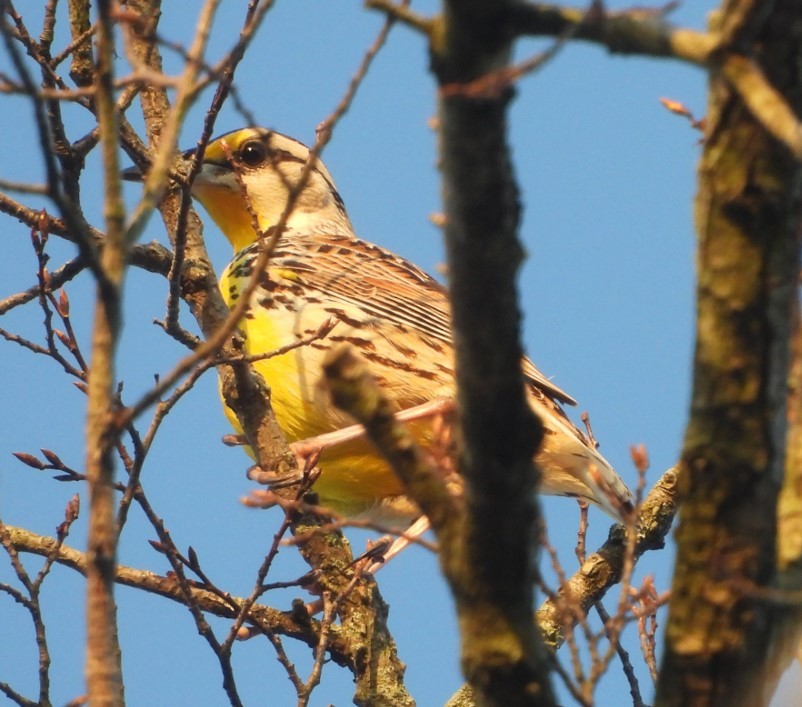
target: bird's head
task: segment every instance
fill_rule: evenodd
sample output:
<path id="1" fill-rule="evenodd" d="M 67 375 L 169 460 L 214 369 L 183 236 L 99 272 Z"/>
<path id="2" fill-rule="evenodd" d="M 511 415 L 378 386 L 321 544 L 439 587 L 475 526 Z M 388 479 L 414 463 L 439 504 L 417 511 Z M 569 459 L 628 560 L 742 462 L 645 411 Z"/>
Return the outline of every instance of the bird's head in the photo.
<path id="1" fill-rule="evenodd" d="M 284 135 L 264 128 L 250 127 L 228 133 L 213 140 L 206 147 L 201 170 L 193 183 L 192 194 L 202 205 L 237 251 L 254 242 L 259 237 L 253 226 L 253 213 L 257 218 L 261 233 L 277 223 L 286 206 L 290 193 L 298 184 L 309 155 L 309 149 L 301 143 Z M 318 160 L 296 202 L 287 222 L 287 227 L 306 232 L 313 231 L 352 230 L 340 196 L 326 167 Z M 193 157 L 194 149 L 183 153 L 186 158 Z"/>

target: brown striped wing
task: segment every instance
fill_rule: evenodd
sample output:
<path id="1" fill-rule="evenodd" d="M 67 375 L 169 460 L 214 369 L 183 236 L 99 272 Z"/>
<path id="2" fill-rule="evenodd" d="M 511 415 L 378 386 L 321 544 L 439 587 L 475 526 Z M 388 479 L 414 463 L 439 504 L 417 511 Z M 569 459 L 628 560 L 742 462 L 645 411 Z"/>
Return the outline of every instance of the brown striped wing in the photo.
<path id="1" fill-rule="evenodd" d="M 345 235 L 306 235 L 288 232 L 278 246 L 271 261 L 271 266 L 291 272 L 307 286 L 359 307 L 368 315 L 416 330 L 451 347 L 450 306 L 445 287 L 408 261 L 377 246 Z M 547 379 L 527 357 L 522 362 L 523 373 L 529 382 L 551 398 L 567 404 L 576 404 L 574 399 Z"/>

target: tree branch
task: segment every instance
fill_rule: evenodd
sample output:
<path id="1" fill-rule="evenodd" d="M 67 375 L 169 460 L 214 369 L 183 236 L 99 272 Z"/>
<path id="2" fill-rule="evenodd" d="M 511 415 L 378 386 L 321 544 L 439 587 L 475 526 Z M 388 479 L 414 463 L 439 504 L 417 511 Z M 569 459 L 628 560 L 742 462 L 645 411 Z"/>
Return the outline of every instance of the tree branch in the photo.
<path id="1" fill-rule="evenodd" d="M 798 595 L 802 586 L 802 326 L 799 303 L 797 299 L 793 321 L 794 335 L 792 347 L 792 362 L 789 375 L 788 430 L 784 479 L 778 502 L 777 518 L 778 534 L 777 561 L 779 573 L 777 587 L 780 595 Z M 771 650 L 767 660 L 764 699 L 768 704 L 781 677 L 798 655 L 802 633 L 802 609 L 798 602 L 792 601 L 775 607 L 774 635 Z"/>
<path id="2" fill-rule="evenodd" d="M 735 53 L 726 55 L 721 66 L 721 73 L 737 92 L 744 103 L 766 130 L 789 149 L 797 160 L 802 161 L 802 124 L 784 97 L 768 80 L 758 64 L 752 59 Z"/>
<path id="3" fill-rule="evenodd" d="M 509 17 L 509 28 L 519 36 L 551 36 L 556 37 L 571 33 L 572 39 L 588 41 L 606 47 L 612 54 L 673 58 L 701 66 L 707 64 L 717 43 L 714 35 L 671 26 L 664 19 L 671 5 L 663 9 L 636 9 L 613 12 L 606 11 L 601 3 L 589 10 L 539 3 L 526 2 L 517 5 L 511 9 Z"/>
<path id="4" fill-rule="evenodd" d="M 87 567 L 87 638 L 86 675 L 88 696 L 92 704 L 102 706 L 124 704 L 124 690 L 113 587 L 117 542 L 114 490 L 114 452 L 118 439 L 113 428 L 111 416 L 115 401 L 115 373 L 116 351 L 121 323 L 122 289 L 127 256 L 124 234 L 124 212 L 118 156 L 118 123 L 113 91 L 114 28 L 110 0 L 101 0 L 98 4 L 98 55 L 96 71 L 96 103 L 103 163 L 106 243 L 100 258 L 101 275 L 96 284 L 95 311 L 92 334 L 91 365 L 87 388 L 86 471 L 90 500 L 88 545 L 90 561 Z"/>
<path id="5" fill-rule="evenodd" d="M 494 96 L 471 97 L 443 89 L 455 85 L 465 85 L 510 65 L 512 46 L 505 19 L 522 4 L 513 0 L 491 3 L 474 0 L 445 1 L 439 40 L 430 44 L 432 68 L 440 88 L 438 112 L 446 245 L 455 350 L 459 438 L 457 466 L 466 486 L 466 512 L 449 520 L 438 534 L 441 564 L 454 596 L 460 626 L 462 670 L 481 703 L 553 705 L 546 650 L 530 616 L 538 574 L 535 535 L 540 519 L 535 497 L 536 475 L 532 460 L 544 430 L 527 404 L 521 372 L 520 311 L 515 279 L 524 255 L 518 236 L 520 205 L 506 137 L 506 116 L 512 90 L 506 89 Z"/>
<path id="6" fill-rule="evenodd" d="M 793 0 L 778 0 L 769 6 L 753 0 L 729 0 L 714 17 L 714 30 L 755 63 L 730 56 L 711 70 L 707 122 L 696 203 L 697 251 L 697 321 L 691 413 L 682 451 L 681 504 L 676 536 L 678 548 L 666 633 L 666 648 L 656 693 L 660 705 L 711 704 L 764 704 L 767 665 L 774 640 L 775 609 L 764 598 L 777 582 L 777 498 L 785 467 L 788 380 L 794 304 L 798 294 L 802 165 L 755 113 L 781 114 L 771 95 L 765 108 L 754 107 L 769 85 L 786 96 L 795 115 L 802 115 L 802 93 L 796 67 L 802 60 L 802 35 L 799 24 L 799 4 Z"/>
<path id="7" fill-rule="evenodd" d="M 307 614 L 298 616 L 292 612 L 281 611 L 256 602 L 249 611 L 247 620 L 267 630 L 299 640 L 311 647 L 315 647 L 319 639 L 319 622 Z M 54 538 L 37 534 L 25 529 L 5 524 L 11 544 L 16 551 L 51 557 L 60 565 L 70 568 L 86 576 L 89 562 L 88 555 L 66 545 L 57 546 L 57 542 Z M 118 584 L 149 592 L 184 605 L 186 600 L 175 578 L 117 564 L 113 580 Z M 194 586 L 190 583 L 192 599 L 200 609 L 216 616 L 232 620 L 238 618 L 240 606 L 245 602 L 244 598 L 228 595 L 224 598 L 221 594 Z M 332 658 L 338 665 L 353 667 L 359 656 L 352 651 L 353 641 L 336 625 L 331 628 L 328 646 Z"/>
<path id="8" fill-rule="evenodd" d="M 670 3 L 663 8 L 639 8 L 615 12 L 605 10 L 602 3 L 594 4 L 590 10 L 543 3 L 517 2 L 507 4 L 500 19 L 510 36 L 563 37 L 594 43 L 606 48 L 613 54 L 667 58 L 672 58 L 701 66 L 708 64 L 719 42 L 714 35 L 672 26 L 665 21 L 665 17 L 673 8 L 676 3 Z M 436 52 L 441 51 L 444 37 L 443 17 L 439 15 L 429 18 L 423 17 L 390 0 L 365 0 L 366 7 L 380 11 L 427 37 Z"/>
<path id="9" fill-rule="evenodd" d="M 613 525 L 608 539 L 598 550 L 587 557 L 580 568 L 558 592 L 556 597 L 546 600 L 537 611 L 535 618 L 547 644 L 555 651 L 563 643 L 567 625 L 574 625 L 579 617 L 586 615 L 592 606 L 604 597 L 607 591 L 620 581 L 624 565 L 627 542 L 626 532 L 622 525 Z M 636 538 L 634 556 L 635 561 L 646 551 L 662 549 L 677 508 L 677 468 L 672 468 L 665 472 L 645 498 L 639 512 L 635 527 Z"/>

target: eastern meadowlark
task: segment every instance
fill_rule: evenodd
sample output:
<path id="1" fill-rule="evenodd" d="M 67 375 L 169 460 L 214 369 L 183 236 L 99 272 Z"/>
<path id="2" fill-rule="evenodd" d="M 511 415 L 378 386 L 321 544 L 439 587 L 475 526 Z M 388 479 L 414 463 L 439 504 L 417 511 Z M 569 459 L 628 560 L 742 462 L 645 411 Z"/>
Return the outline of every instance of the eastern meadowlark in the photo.
<path id="1" fill-rule="evenodd" d="M 325 338 L 253 364 L 272 389 L 272 402 L 278 422 L 292 443 L 349 426 L 353 422 L 329 402 L 319 383 L 322 359 L 335 342 L 349 342 L 369 363 L 379 383 L 401 411 L 435 400 L 453 397 L 454 381 L 448 297 L 444 287 L 410 262 L 355 235 L 342 200 L 327 169 L 318 160 L 298 198 L 265 272 L 256 274 L 260 281 L 241 324 L 249 354 L 265 353 L 314 334 L 329 317 L 338 323 Z M 264 128 L 245 128 L 219 137 L 206 147 L 202 169 L 194 182 L 192 192 L 234 247 L 235 255 L 220 279 L 222 294 L 231 307 L 250 279 L 261 247 L 253 216 L 263 234 L 277 223 L 309 157 L 309 149 L 296 140 Z M 560 403 L 575 404 L 572 398 L 544 377 L 528 358 L 521 362 L 531 407 L 544 423 L 546 434 L 536 458 L 542 472 L 541 493 L 575 497 L 597 504 L 617 519 L 631 504 L 631 494 L 614 470 L 566 416 Z M 351 516 L 361 515 L 385 521 L 409 521 L 419 514 L 391 470 L 364 439 L 355 439 L 323 450 L 319 462 L 322 472 L 314 487 L 324 504 Z M 432 425 L 420 421 L 413 426 L 414 435 L 426 446 Z M 226 408 L 227 417 L 237 427 L 236 415 Z"/>

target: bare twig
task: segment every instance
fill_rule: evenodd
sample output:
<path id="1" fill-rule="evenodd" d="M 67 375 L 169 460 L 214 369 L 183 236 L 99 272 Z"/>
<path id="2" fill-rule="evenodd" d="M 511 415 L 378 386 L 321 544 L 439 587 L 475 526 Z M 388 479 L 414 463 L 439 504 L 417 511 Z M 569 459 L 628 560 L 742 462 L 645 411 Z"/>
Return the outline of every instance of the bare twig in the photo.
<path id="1" fill-rule="evenodd" d="M 722 74 L 738 93 L 750 111 L 769 133 L 784 144 L 798 160 L 802 160 L 802 124 L 791 107 L 781 93 L 772 85 L 759 66 L 753 59 L 732 52 L 725 57 L 721 65 Z"/>
<path id="2" fill-rule="evenodd" d="M 251 610 L 248 622 L 261 622 L 277 633 L 301 640 L 311 647 L 317 644 L 318 622 L 311 617 L 306 617 L 302 623 L 298 623 L 291 614 L 256 603 Z M 122 585 L 146 591 L 183 604 L 186 600 L 176 579 L 159 575 L 148 571 L 117 565 L 115 573 L 115 581 Z M 56 540 L 18 527 L 6 525 L 11 547 L 18 553 L 28 552 L 43 556 L 52 554 Z M 230 596 L 228 601 L 223 601 L 216 593 L 187 584 L 187 588 L 198 607 L 214 615 L 234 620 L 239 612 L 232 607 L 232 602 L 238 606 L 244 601 L 236 596 Z M 85 574 L 88 561 L 87 555 L 64 544 L 55 554 L 55 562 Z M 341 634 L 337 626 L 332 626 L 329 648 L 334 661 L 341 665 L 349 665 L 348 638 Z"/>
<path id="3" fill-rule="evenodd" d="M 621 644 L 619 639 L 619 635 L 612 635 L 608 634 L 611 644 L 621 661 L 623 671 L 629 685 L 633 707 L 644 707 L 644 703 L 640 692 L 640 688 L 629 654 Z M 596 611 L 606 627 L 612 620 L 609 614 L 600 601 L 595 604 Z"/>
<path id="4" fill-rule="evenodd" d="M 560 595 L 565 593 L 580 607 L 583 614 L 613 586 L 620 580 L 624 569 L 627 551 L 626 531 L 620 526 L 612 526 L 608 540 L 597 551 L 588 556 L 582 567 L 567 582 L 565 588 L 560 590 Z M 673 468 L 666 471 L 645 498 L 638 514 L 634 532 L 636 540 L 631 561 L 637 560 L 645 551 L 662 548 L 676 511 L 677 469 Z M 556 649 L 565 639 L 565 615 L 559 600 L 547 599 L 536 612 L 536 619 L 548 645 Z"/>
<path id="5" fill-rule="evenodd" d="M 212 22 L 219 0 L 206 0 L 198 19 L 192 46 L 189 51 L 190 60 L 185 63 L 185 68 L 176 91 L 175 103 L 162 128 L 160 141 L 154 155 L 149 171 L 145 179 L 142 198 L 133 213 L 127 227 L 126 240 L 130 245 L 138 240 L 150 216 L 158 205 L 166 187 L 168 174 L 176 148 L 178 133 L 193 99 L 191 88 L 200 69 L 200 65 L 206 46 Z"/>
<path id="6" fill-rule="evenodd" d="M 50 668 L 51 660 L 45 624 L 40 601 L 40 592 L 45 579 L 48 575 L 65 540 L 72 524 L 78 517 L 79 506 L 78 497 L 74 496 L 67 504 L 64 521 L 58 526 L 55 540 L 33 582 L 21 563 L 10 533 L 0 519 L 0 543 L 8 554 L 18 579 L 25 589 L 26 595 L 6 584 L 0 584 L 0 589 L 11 596 L 29 612 L 34 628 L 35 638 L 39 659 L 38 671 L 39 691 L 37 705 L 50 705 Z M 3 692 L 14 699 L 16 694 L 2 687 Z M 33 704 L 23 698 L 18 704 Z"/>
<path id="7" fill-rule="evenodd" d="M 83 256 L 86 263 L 97 279 L 99 283 L 103 284 L 105 276 L 100 264 L 94 243 L 90 236 L 90 231 L 76 203 L 67 197 L 62 188 L 61 176 L 56 159 L 50 132 L 55 122 L 48 120 L 48 110 L 44 103 L 16 45 L 12 38 L 12 32 L 5 19 L 7 13 L 16 19 L 18 30 L 21 26 L 21 20 L 9 0 L 0 0 L 0 33 L 3 37 L 6 48 L 23 85 L 32 102 L 42 158 L 44 162 L 49 197 L 55 202 Z M 33 52 L 34 56 L 38 56 L 38 51 L 29 41 L 27 45 Z M 39 66 L 47 67 L 47 62 L 40 59 Z M 21 39 L 24 43 L 27 33 L 23 32 Z"/>
<path id="8" fill-rule="evenodd" d="M 438 27 L 438 22 L 436 18 L 426 18 L 419 15 L 410 10 L 407 2 L 399 4 L 393 3 L 392 0 L 366 0 L 365 5 L 366 7 L 384 12 L 389 20 L 396 21 L 419 32 L 433 41 Z"/>
<path id="9" fill-rule="evenodd" d="M 44 196 L 48 194 L 48 190 L 46 186 L 38 184 L 30 184 L 11 181 L 0 179 L 0 189 L 8 191 L 14 191 L 25 194 L 30 194 Z"/>
<path id="10" fill-rule="evenodd" d="M 671 3 L 656 11 L 638 8 L 616 12 L 606 11 L 600 2 L 590 14 L 582 9 L 542 3 L 527 2 L 514 4 L 509 15 L 509 29 L 519 36 L 560 36 L 573 27 L 577 28 L 573 38 L 599 44 L 607 48 L 611 53 L 672 58 L 698 65 L 707 64 L 717 45 L 717 38 L 713 35 L 686 29 L 673 27 L 665 22 L 665 14 L 676 5 Z"/>
<path id="11" fill-rule="evenodd" d="M 657 682 L 658 672 L 656 658 L 656 633 L 658 625 L 657 620 L 657 610 L 660 604 L 657 592 L 651 577 L 646 577 L 637 595 L 639 606 L 636 612 L 641 651 L 653 682 Z"/>
<path id="12" fill-rule="evenodd" d="M 223 651 L 219 642 L 203 613 L 212 610 L 204 600 L 208 596 L 198 594 L 199 590 L 185 577 L 184 564 L 197 565 L 197 563 L 186 563 L 174 543 L 170 534 L 143 494 L 138 492 L 135 498 L 159 537 L 159 550 L 167 557 L 174 574 L 172 585 L 175 595 L 171 597 L 185 605 L 193 618 L 198 632 L 205 640 L 218 660 L 223 678 L 223 687 L 232 705 L 241 705 L 230 659 L 230 651 Z M 238 617 L 242 600 L 235 598 L 211 585 L 205 589 L 206 594 L 214 598 L 218 604 L 227 608 L 227 613 L 221 614 L 231 618 Z"/>
<path id="13" fill-rule="evenodd" d="M 85 269 L 85 267 L 80 256 L 69 261 L 54 271 L 49 273 L 49 284 L 52 289 L 58 289 L 68 282 Z M 26 290 L 9 296 L 0 301 L 0 315 L 4 314 L 18 306 L 25 304 L 37 298 L 41 293 L 41 289 L 40 285 L 35 285 Z"/>
<path id="14" fill-rule="evenodd" d="M 68 221 L 54 217 L 44 211 L 27 207 L 3 194 L 0 194 L 0 212 L 8 214 L 30 227 L 43 228 L 51 235 L 56 235 L 70 242 L 78 244 L 80 239 L 71 229 Z M 148 271 L 162 274 L 166 274 L 169 270 L 172 255 L 164 246 L 156 242 L 134 246 L 128 253 L 128 257 L 130 264 Z M 103 233 L 88 225 L 88 233 L 97 249 L 103 245 L 105 237 Z M 80 262 L 84 268 L 88 267 L 82 255 L 75 259 L 76 263 Z M 34 295 L 24 301 L 29 301 L 39 295 L 37 290 Z"/>
<path id="15" fill-rule="evenodd" d="M 113 93 L 114 33 L 110 0 L 104 0 L 98 3 L 97 63 L 95 81 L 97 91 L 95 99 L 103 160 L 106 244 L 101 257 L 91 351 L 91 374 L 87 382 L 86 469 L 90 497 L 89 526 L 87 544 L 92 561 L 88 564 L 86 602 L 87 610 L 86 673 L 87 691 L 92 704 L 112 705 L 122 703 L 124 689 L 113 592 L 117 537 L 114 508 L 114 469 L 113 452 L 118 438 L 109 422 L 115 399 L 115 353 L 121 320 L 121 286 L 126 265 L 126 247 L 124 235 L 124 208 L 119 177 L 117 116 Z"/>

